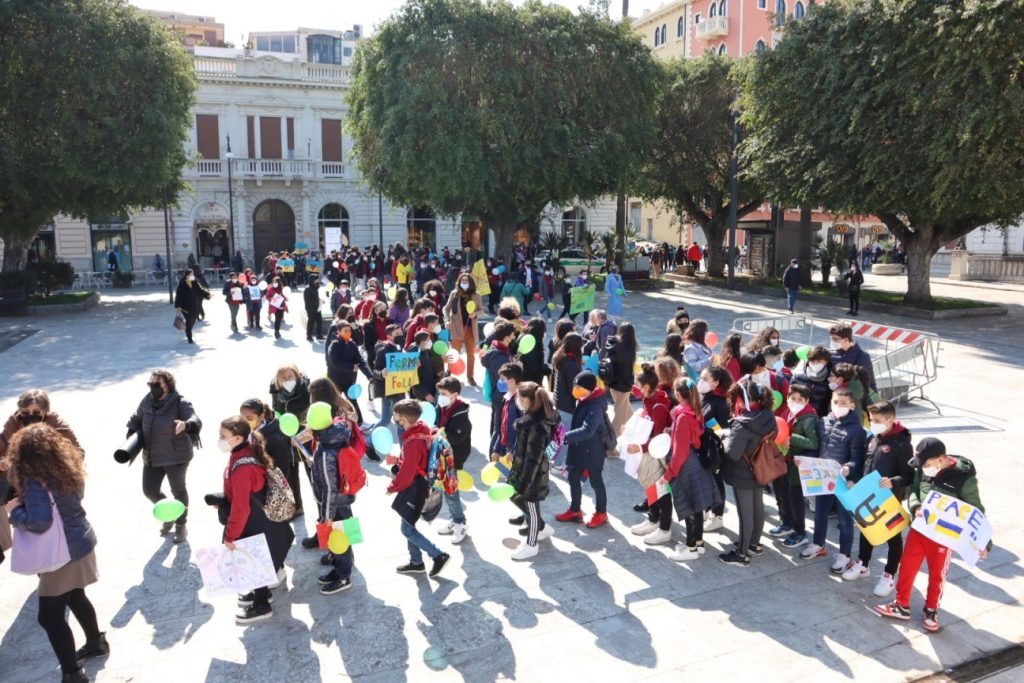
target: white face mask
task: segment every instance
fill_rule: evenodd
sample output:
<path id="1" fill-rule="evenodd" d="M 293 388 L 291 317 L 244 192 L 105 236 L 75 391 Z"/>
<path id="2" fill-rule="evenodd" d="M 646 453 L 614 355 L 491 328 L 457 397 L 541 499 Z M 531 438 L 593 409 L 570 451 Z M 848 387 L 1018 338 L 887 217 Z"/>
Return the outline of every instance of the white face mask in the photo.
<path id="1" fill-rule="evenodd" d="M 294 380 L 286 380 L 282 382 L 282 386 L 287 392 L 291 392 L 297 386 L 297 382 Z"/>
<path id="2" fill-rule="evenodd" d="M 439 394 L 437 401 L 439 407 L 444 408 L 448 407 L 452 404 L 453 400 L 451 396 Z"/>
<path id="3" fill-rule="evenodd" d="M 829 349 L 833 351 L 840 350 L 841 348 L 841 343 L 835 340 L 830 340 Z"/>
<path id="4" fill-rule="evenodd" d="M 828 386 L 830 390 L 834 391 L 838 389 L 839 388 L 839 384 L 835 382 L 829 382 Z"/>
<path id="5" fill-rule="evenodd" d="M 426 351 L 430 349 L 431 348 L 431 344 L 429 342 L 425 342 L 421 344 L 420 345 L 421 350 Z"/>
<path id="6" fill-rule="evenodd" d="M 709 393 L 712 389 L 710 383 L 703 379 L 699 379 L 697 386 L 698 392 L 702 394 Z"/>
<path id="7" fill-rule="evenodd" d="M 850 412 L 850 408 L 846 407 L 832 405 L 832 412 L 835 416 L 839 418 L 843 418 L 847 416 Z"/>
<path id="8" fill-rule="evenodd" d="M 218 441 L 218 448 L 223 452 L 227 453 L 231 451 L 232 447 L 230 443 L 227 439 L 221 438 Z"/>
<path id="9" fill-rule="evenodd" d="M 752 376 L 755 382 L 763 386 L 770 386 L 770 374 L 768 370 L 765 370 L 760 373 Z"/>
<path id="10" fill-rule="evenodd" d="M 824 369 L 825 365 L 822 363 L 807 363 L 807 370 L 814 374 L 818 374 Z"/>
<path id="11" fill-rule="evenodd" d="M 807 404 L 794 401 L 786 401 L 791 415 L 796 415 L 800 413 Z"/>
<path id="12" fill-rule="evenodd" d="M 770 345 L 774 347 L 778 347 L 780 342 L 779 338 L 774 338 L 770 340 Z"/>
<path id="13" fill-rule="evenodd" d="M 869 428 L 871 432 L 877 436 L 882 435 L 889 431 L 890 427 L 886 424 L 882 423 L 871 422 Z"/>
<path id="14" fill-rule="evenodd" d="M 438 323 L 437 325 L 433 325 L 431 328 L 431 332 L 435 334 L 439 333 L 441 331 L 441 327 Z"/>
<path id="15" fill-rule="evenodd" d="M 925 467 L 921 469 L 924 476 L 929 478 L 933 478 L 941 471 L 941 467 Z"/>
<path id="16" fill-rule="evenodd" d="M 470 286 L 468 282 L 463 282 L 461 283 L 460 284 L 460 288 L 464 291 L 468 290 Z"/>

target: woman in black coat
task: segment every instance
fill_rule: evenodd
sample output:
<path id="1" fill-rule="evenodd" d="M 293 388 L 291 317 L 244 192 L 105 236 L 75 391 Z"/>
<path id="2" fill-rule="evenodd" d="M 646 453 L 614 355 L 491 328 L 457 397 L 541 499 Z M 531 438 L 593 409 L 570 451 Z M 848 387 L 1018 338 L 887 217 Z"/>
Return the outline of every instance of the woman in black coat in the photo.
<path id="1" fill-rule="evenodd" d="M 201 311 L 201 303 L 203 296 L 201 287 L 196 281 L 194 273 L 187 271 L 179 282 L 175 295 L 174 306 L 184 317 L 186 338 L 188 343 L 194 343 L 192 336 L 193 327 Z"/>
<path id="2" fill-rule="evenodd" d="M 539 503 L 547 497 L 549 489 L 549 461 L 546 451 L 559 421 L 558 413 L 554 407 L 551 396 L 542 386 L 533 382 L 524 382 L 518 385 L 516 400 L 523 416 L 516 421 L 517 437 L 509 479 L 516 492 L 511 501 L 524 513 L 520 519 L 527 527 L 519 532 L 527 537 L 516 549 L 512 556 L 513 560 L 526 560 L 538 553 L 537 542 L 551 537 L 553 531 L 540 517 Z"/>
<path id="3" fill-rule="evenodd" d="M 550 373 L 550 369 L 544 361 L 544 353 L 543 342 L 546 335 L 546 323 L 542 318 L 534 317 L 528 321 L 523 331 L 523 335 L 531 335 L 535 338 L 536 344 L 529 352 L 521 353 L 519 349 L 523 338 L 522 334 L 510 347 L 512 354 L 516 356 L 523 367 L 525 380 L 539 384 L 543 384 L 545 379 Z"/>

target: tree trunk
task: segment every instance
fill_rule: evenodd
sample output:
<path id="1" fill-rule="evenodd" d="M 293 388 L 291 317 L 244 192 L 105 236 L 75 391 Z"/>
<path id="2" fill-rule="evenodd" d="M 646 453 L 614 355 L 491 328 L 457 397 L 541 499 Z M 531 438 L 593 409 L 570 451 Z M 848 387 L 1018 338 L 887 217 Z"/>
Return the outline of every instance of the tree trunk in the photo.
<path id="1" fill-rule="evenodd" d="M 811 249 L 812 245 L 811 210 L 809 207 L 801 207 L 800 211 L 798 241 L 798 259 L 800 266 L 800 278 L 802 286 L 809 286 L 812 282 Z"/>
<path id="2" fill-rule="evenodd" d="M 719 221 L 713 221 L 705 225 L 701 225 L 707 241 L 707 267 L 709 277 L 721 278 L 724 276 L 725 260 L 723 257 L 723 240 L 726 233 L 726 229 L 724 223 Z"/>
<path id="3" fill-rule="evenodd" d="M 916 229 L 914 233 L 908 233 L 902 241 L 906 250 L 907 282 L 908 286 L 907 293 L 904 299 L 907 303 L 930 308 L 934 303 L 930 288 L 930 261 L 939 248 L 932 239 L 933 231 L 930 227 L 920 229 Z"/>
<path id="4" fill-rule="evenodd" d="M 615 227 L 616 235 L 616 247 L 614 257 L 615 262 L 621 271 L 624 263 L 625 247 L 626 202 L 626 195 L 621 193 L 617 196 L 616 209 L 616 223 Z M 611 259 L 609 257 L 609 268 Z"/>
<path id="5" fill-rule="evenodd" d="M 4 245 L 3 260 L 3 264 L 2 268 L 3 272 L 11 272 L 24 269 L 26 265 L 27 255 L 27 251 L 32 241 L 33 237 L 22 237 L 9 234 L 0 235 L 3 240 Z"/>
<path id="6" fill-rule="evenodd" d="M 502 217 L 486 215 L 481 213 L 485 226 L 493 229 L 495 236 L 494 253 L 497 260 L 506 264 L 510 263 L 514 250 L 514 237 L 520 223 L 513 217 Z"/>

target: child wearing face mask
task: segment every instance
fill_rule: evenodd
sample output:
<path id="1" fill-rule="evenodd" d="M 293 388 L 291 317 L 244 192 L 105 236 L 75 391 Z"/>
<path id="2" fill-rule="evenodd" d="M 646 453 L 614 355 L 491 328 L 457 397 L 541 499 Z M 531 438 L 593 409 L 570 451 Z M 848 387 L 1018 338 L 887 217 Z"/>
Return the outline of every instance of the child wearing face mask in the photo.
<path id="1" fill-rule="evenodd" d="M 897 420 L 895 407 L 889 401 L 880 401 L 868 407 L 871 437 L 867 445 L 864 475 L 877 470 L 882 477 L 880 487 L 890 490 L 901 501 L 905 498 L 907 486 L 913 481 L 914 469 L 910 464 L 913 454 L 910 431 Z M 895 577 L 903 551 L 903 534 L 897 534 L 887 541 L 888 553 L 884 571 L 873 591 L 876 596 L 887 597 L 895 586 Z M 871 576 L 870 563 L 873 547 L 861 533 L 858 558 L 841 577 L 849 581 Z"/>
<path id="2" fill-rule="evenodd" d="M 767 532 L 772 538 L 785 538 L 783 545 L 787 548 L 797 548 L 809 542 L 806 532 L 804 499 L 794 458 L 798 456 L 819 457 L 818 416 L 810 404 L 811 391 L 804 384 L 794 384 L 790 388 L 787 400 L 778 416 L 786 421 L 790 431 L 789 440 L 779 448 L 786 455 L 787 473 L 774 481 L 773 486 L 781 523 Z"/>
<path id="3" fill-rule="evenodd" d="M 259 281 L 256 276 L 252 276 L 249 281 L 249 286 L 244 288 L 243 294 L 246 307 L 248 329 L 261 329 L 260 322 L 260 318 L 262 303 L 262 292 L 259 287 Z"/>
<path id="4" fill-rule="evenodd" d="M 922 517 L 922 504 L 931 492 L 935 491 L 958 498 L 984 512 L 979 490 L 975 467 L 971 461 L 961 456 L 949 455 L 944 442 L 932 437 L 920 440 L 910 464 L 916 469 L 909 490 L 908 507 L 912 517 Z M 923 561 L 928 562 L 928 585 L 924 608 L 923 628 L 930 633 L 938 632 L 941 628 L 938 618 L 939 602 L 943 592 L 943 586 L 954 551 L 943 546 L 911 528 L 908 533 L 904 551 L 899 565 L 895 601 L 874 607 L 879 615 L 900 620 L 909 620 L 911 595 L 915 578 Z M 992 541 L 980 553 L 980 559 L 985 559 L 992 548 Z"/>
<path id="5" fill-rule="evenodd" d="M 508 481 L 516 489 L 512 501 L 524 514 L 509 520 L 513 525 L 526 525 L 518 531 L 525 538 L 512 554 L 512 560 L 525 560 L 535 556 L 538 551 L 537 542 L 553 536 L 553 529 L 544 523 L 540 515 L 540 504 L 547 496 L 549 488 L 549 463 L 546 452 L 559 420 L 550 395 L 544 388 L 534 382 L 524 382 L 519 385 L 515 400 L 522 416 L 516 423 L 517 438 Z"/>
<path id="6" fill-rule="evenodd" d="M 469 413 L 469 405 L 462 401 L 460 395 L 463 384 L 455 377 L 448 375 L 437 382 L 439 417 L 439 428 L 445 430 L 445 435 L 452 449 L 456 470 L 463 470 L 471 451 L 471 443 L 472 425 Z M 459 491 L 457 489 L 453 494 L 444 493 L 444 498 L 451 516 L 450 523 L 437 532 L 441 535 L 451 535 L 453 544 L 460 544 L 468 535 L 466 518 Z"/>
<path id="7" fill-rule="evenodd" d="M 811 394 L 810 404 L 820 418 L 828 414 L 831 406 L 832 390 L 829 386 L 830 382 L 829 375 L 831 364 L 831 356 L 828 350 L 821 346 L 815 346 L 809 352 L 803 372 L 795 374 L 793 383 L 799 383 L 809 387 Z"/>
<path id="8" fill-rule="evenodd" d="M 384 338 L 377 341 L 374 348 L 371 387 L 372 395 L 381 399 L 381 407 L 380 418 L 375 427 L 387 427 L 391 424 L 393 407 L 400 397 L 398 394 L 386 395 L 385 379 L 387 375 L 387 358 L 389 354 L 402 352 L 402 344 L 404 336 L 399 326 L 394 324 L 386 325 Z M 388 454 L 376 454 L 371 444 L 368 444 L 367 451 L 372 459 L 377 459 Z"/>
<path id="9" fill-rule="evenodd" d="M 831 412 L 819 421 L 820 458 L 842 463 L 843 476 L 855 480 L 859 478 L 865 458 L 865 433 L 854 409 L 854 397 L 848 389 L 837 389 L 833 394 Z M 834 499 L 831 495 L 818 496 L 815 507 L 813 542 L 800 553 L 802 560 L 828 556 L 825 544 L 828 527 L 828 519 Z M 839 531 L 839 550 L 830 569 L 832 574 L 841 575 L 849 568 L 853 537 L 853 514 L 841 505 L 836 505 Z"/>
<path id="10" fill-rule="evenodd" d="M 417 378 L 417 384 L 411 387 L 410 392 L 413 398 L 431 403 L 435 402 L 437 390 L 436 386 L 439 376 L 435 369 L 432 356 L 436 355 L 432 349 L 433 340 L 429 332 L 422 330 L 415 334 L 413 344 L 406 351 L 419 351 L 419 364 Z"/>
<path id="11" fill-rule="evenodd" d="M 742 374 L 748 376 L 756 383 L 767 391 L 767 402 L 765 406 L 778 412 L 785 404 L 789 389 L 789 383 L 782 374 L 769 369 L 764 355 L 760 352 L 753 352 L 742 355 L 740 359 L 740 369 Z M 774 394 L 775 390 L 782 395 L 782 404 L 777 408 L 773 408 Z"/>
<path id="12" fill-rule="evenodd" d="M 668 395 L 659 385 L 658 376 L 652 363 L 642 363 L 640 374 L 636 376 L 632 395 L 643 400 L 641 412 L 642 417 L 652 422 L 651 434 L 643 444 L 629 444 L 626 449 L 630 453 L 642 453 L 637 475 L 638 482 L 645 490 L 657 481 L 658 477 L 664 474 L 666 468 L 664 461 L 655 460 L 649 453 L 649 443 L 652 438 L 670 430 L 672 425 L 671 405 Z M 629 528 L 632 534 L 644 537 L 644 542 L 649 545 L 656 545 L 666 543 L 671 540 L 672 509 L 670 496 L 665 495 L 664 500 L 660 499 L 653 505 L 647 506 L 647 519 Z"/>
<path id="13" fill-rule="evenodd" d="M 500 418 L 500 413 L 506 391 L 498 388 L 499 373 L 502 367 L 511 361 L 511 354 L 509 346 L 515 335 L 515 329 L 511 322 L 504 320 L 499 320 L 495 322 L 489 349 L 485 352 L 482 358 L 482 363 L 486 371 L 485 380 L 485 396 L 489 394 L 492 413 L 490 432 L 491 440 L 498 429 Z"/>
<path id="14" fill-rule="evenodd" d="M 707 367 L 698 378 L 697 388 L 701 398 L 701 413 L 706 428 L 713 429 L 715 423 L 724 430 L 728 427 L 731 416 L 727 393 L 733 383 L 732 373 L 723 366 Z M 724 527 L 725 497 L 725 485 L 720 466 L 713 474 L 720 501 L 713 506 L 704 527 L 705 532 L 720 530 Z"/>
<path id="15" fill-rule="evenodd" d="M 339 325 L 336 338 L 330 342 L 327 348 L 327 374 L 341 393 L 347 396 L 349 388 L 357 383 L 357 368 L 368 380 L 373 376 L 360 350 L 360 346 L 353 338 L 353 331 L 351 322 L 345 321 Z M 353 398 L 352 402 L 356 410 L 358 422 L 357 427 L 363 423 L 362 415 L 358 400 Z"/>
<path id="16" fill-rule="evenodd" d="M 864 413 L 863 408 L 865 393 L 864 375 L 858 367 L 848 363 L 840 363 L 833 366 L 829 379 L 829 388 L 833 391 L 840 389 L 846 389 L 850 391 L 854 399 L 853 409 L 859 421 L 863 424 Z"/>
<path id="17" fill-rule="evenodd" d="M 782 356 L 782 367 L 780 371 L 787 380 L 792 384 L 796 370 L 800 363 L 800 359 L 795 349 L 787 349 Z"/>
<path id="18" fill-rule="evenodd" d="M 238 310 L 244 299 L 243 286 L 239 281 L 237 273 L 232 272 L 224 286 L 222 292 L 229 307 L 229 311 L 231 316 L 231 328 L 233 332 L 238 332 L 237 319 Z"/>
<path id="19" fill-rule="evenodd" d="M 281 278 L 275 277 L 270 285 L 265 292 L 264 297 L 268 302 L 269 307 L 268 312 L 273 321 L 275 337 L 277 340 L 281 338 L 280 330 L 284 314 L 288 310 L 287 303 L 287 296 L 285 296 Z"/>
<path id="20" fill-rule="evenodd" d="M 492 462 L 498 460 L 514 451 L 516 440 L 516 431 L 515 424 L 521 415 L 516 402 L 516 394 L 519 383 L 524 380 L 524 373 L 522 365 L 517 362 L 510 362 L 503 365 L 499 371 L 499 379 L 496 387 L 502 395 L 502 402 L 499 410 L 498 429 L 492 436 L 490 446 L 490 458 Z"/>
<path id="21" fill-rule="evenodd" d="M 582 483 L 585 473 L 588 477 L 595 494 L 595 512 L 586 523 L 588 528 L 595 529 L 607 522 L 607 496 L 603 476 L 603 470 L 607 448 L 616 442 L 606 412 L 607 401 L 604 388 L 597 388 L 597 377 L 589 371 L 585 371 L 576 376 L 572 392 L 577 404 L 572 417 L 571 427 L 565 435 L 565 443 L 568 448 L 566 463 L 569 469 L 571 500 L 569 509 L 555 517 L 557 521 L 564 522 L 583 523 L 584 516 L 581 510 Z"/>

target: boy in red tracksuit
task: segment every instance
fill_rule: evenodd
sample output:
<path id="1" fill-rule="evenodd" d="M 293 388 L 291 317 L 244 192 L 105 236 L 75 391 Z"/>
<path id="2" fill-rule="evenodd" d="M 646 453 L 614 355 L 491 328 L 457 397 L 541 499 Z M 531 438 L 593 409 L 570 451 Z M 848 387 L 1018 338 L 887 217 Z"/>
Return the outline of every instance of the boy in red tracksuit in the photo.
<path id="1" fill-rule="evenodd" d="M 443 570 L 450 558 L 448 554 L 441 551 L 414 527 L 420 517 L 430 489 L 430 483 L 426 478 L 430 446 L 433 438 L 431 428 L 419 420 L 423 411 L 416 400 L 405 399 L 396 404 L 394 410 L 395 420 L 401 430 L 401 454 L 396 464 L 391 462 L 392 455 L 388 459 L 395 477 L 387 489 L 388 494 L 398 494 L 391 507 L 402 517 L 401 528 L 402 535 L 406 537 L 410 556 L 410 562 L 397 568 L 397 572 L 403 574 L 422 573 L 426 571 L 421 555 L 425 551 L 433 560 L 430 576 L 435 577 Z"/>
<path id="2" fill-rule="evenodd" d="M 874 610 L 882 616 L 903 620 L 910 619 L 910 600 L 914 581 L 923 561 L 928 562 L 928 585 L 924 610 L 923 627 L 930 632 L 938 632 L 941 627 L 937 615 L 945 578 L 953 555 L 952 550 L 935 542 L 911 528 L 908 534 L 898 571 L 896 599 L 890 603 L 875 606 Z M 961 456 L 946 455 L 946 446 L 937 438 L 927 437 L 918 444 L 915 456 L 911 463 L 916 469 L 908 502 L 911 515 L 915 517 L 922 515 L 921 507 L 928 494 L 934 490 L 957 498 L 983 511 L 974 464 Z M 988 548 L 981 550 L 980 557 L 984 560 L 992 546 L 990 541 Z"/>

